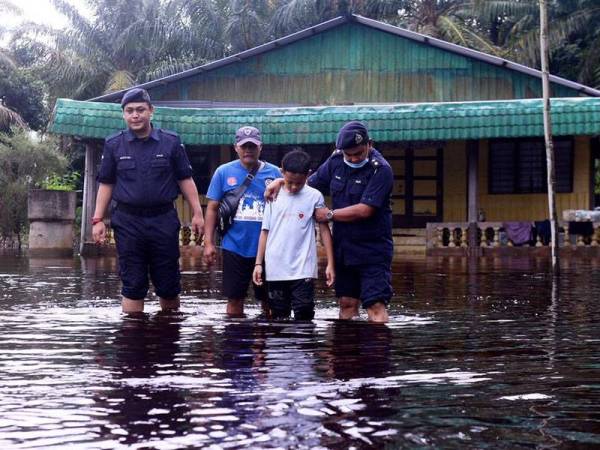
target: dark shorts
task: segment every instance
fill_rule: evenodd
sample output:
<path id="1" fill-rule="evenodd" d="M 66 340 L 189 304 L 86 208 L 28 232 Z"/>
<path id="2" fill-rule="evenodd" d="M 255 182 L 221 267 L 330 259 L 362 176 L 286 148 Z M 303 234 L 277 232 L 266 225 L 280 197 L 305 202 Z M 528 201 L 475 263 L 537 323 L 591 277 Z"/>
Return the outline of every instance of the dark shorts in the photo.
<path id="1" fill-rule="evenodd" d="M 389 264 L 383 263 L 378 263 L 348 266 L 336 261 L 336 270 L 335 291 L 337 297 L 353 297 L 361 300 L 363 308 L 367 308 L 378 302 L 388 305 L 393 293 L 391 282 L 391 272 Z"/>
<path id="2" fill-rule="evenodd" d="M 249 284 L 252 283 L 254 290 L 255 299 L 262 301 L 267 301 L 267 290 L 265 284 L 258 286 L 252 282 L 252 276 L 255 264 L 255 257 L 244 257 L 236 253 L 223 249 L 222 253 L 223 265 L 223 278 L 222 295 L 229 299 L 241 300 L 246 298 Z"/>
<path id="3" fill-rule="evenodd" d="M 295 320 L 312 320 L 314 317 L 314 280 L 311 278 L 305 279 L 281 281 L 269 281 L 268 286 L 269 307 L 273 319 L 289 318 L 293 309 Z"/>
<path id="4" fill-rule="evenodd" d="M 156 295 L 162 298 L 169 299 L 177 297 L 181 290 L 179 264 L 179 236 L 180 224 L 176 210 L 173 209 L 167 213 L 152 217 L 135 216 L 118 210 L 113 211 L 111 217 L 111 225 L 114 231 L 117 251 L 119 260 L 119 271 L 122 282 L 122 295 L 132 300 L 143 300 L 147 294 L 149 285 L 148 273 L 154 286 Z"/>

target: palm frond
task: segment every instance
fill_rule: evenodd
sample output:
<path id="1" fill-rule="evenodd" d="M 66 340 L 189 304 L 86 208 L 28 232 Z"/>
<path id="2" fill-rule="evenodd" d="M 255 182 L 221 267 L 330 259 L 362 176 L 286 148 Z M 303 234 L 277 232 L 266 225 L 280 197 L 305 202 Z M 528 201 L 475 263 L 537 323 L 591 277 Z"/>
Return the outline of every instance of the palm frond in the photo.
<path id="1" fill-rule="evenodd" d="M 125 70 L 120 70 L 113 73 L 110 77 L 107 82 L 103 93 L 108 93 L 117 91 L 125 89 L 130 87 L 135 84 L 135 79 L 132 73 Z"/>
<path id="2" fill-rule="evenodd" d="M 14 126 L 22 128 L 27 128 L 27 125 L 23 119 L 18 113 L 7 107 L 0 102 L 0 130 L 7 130 Z"/>

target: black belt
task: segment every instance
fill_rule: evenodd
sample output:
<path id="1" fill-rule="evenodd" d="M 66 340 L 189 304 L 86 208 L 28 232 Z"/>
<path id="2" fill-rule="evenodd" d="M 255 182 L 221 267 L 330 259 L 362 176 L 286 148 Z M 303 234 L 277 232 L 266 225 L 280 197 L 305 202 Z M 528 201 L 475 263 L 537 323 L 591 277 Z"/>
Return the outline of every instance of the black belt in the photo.
<path id="1" fill-rule="evenodd" d="M 128 214 L 145 217 L 151 217 L 156 216 L 167 213 L 174 208 L 173 204 L 171 203 L 154 206 L 144 207 L 139 207 L 119 202 L 114 209 L 124 212 Z"/>

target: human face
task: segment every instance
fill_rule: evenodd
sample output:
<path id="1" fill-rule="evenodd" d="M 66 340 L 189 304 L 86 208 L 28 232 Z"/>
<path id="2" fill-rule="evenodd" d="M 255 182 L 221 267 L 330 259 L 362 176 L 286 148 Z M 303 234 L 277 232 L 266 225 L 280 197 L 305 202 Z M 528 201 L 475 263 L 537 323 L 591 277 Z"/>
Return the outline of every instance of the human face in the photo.
<path id="1" fill-rule="evenodd" d="M 251 142 L 247 142 L 240 146 L 235 144 L 235 149 L 241 162 L 246 168 L 250 168 L 254 167 L 257 163 L 261 153 L 262 146 L 258 146 Z"/>
<path id="2" fill-rule="evenodd" d="M 145 102 L 131 102 L 126 104 L 123 110 L 123 116 L 128 128 L 132 130 L 138 137 L 144 137 L 149 135 L 151 131 L 151 121 L 153 113 L 153 107 Z"/>
<path id="3" fill-rule="evenodd" d="M 368 156 L 370 145 L 366 143 L 347 149 L 343 149 L 344 159 L 353 164 L 357 164 L 365 160 Z"/>
<path id="4" fill-rule="evenodd" d="M 299 173 L 291 172 L 283 170 L 284 185 L 286 190 L 293 195 L 298 193 L 305 186 L 308 175 Z"/>

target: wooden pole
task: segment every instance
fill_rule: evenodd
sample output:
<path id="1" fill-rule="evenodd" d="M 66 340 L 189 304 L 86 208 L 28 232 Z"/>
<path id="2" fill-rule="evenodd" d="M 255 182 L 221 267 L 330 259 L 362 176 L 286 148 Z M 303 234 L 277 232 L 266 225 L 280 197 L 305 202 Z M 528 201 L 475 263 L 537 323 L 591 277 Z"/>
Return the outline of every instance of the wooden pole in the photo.
<path id="1" fill-rule="evenodd" d="M 547 173 L 548 200 L 551 231 L 551 249 L 552 269 L 555 274 L 559 273 L 558 231 L 558 224 L 556 208 L 554 160 L 554 153 L 552 135 L 551 108 L 550 97 L 550 89 L 548 65 L 548 56 L 549 52 L 547 30 L 548 32 L 548 26 L 547 5 L 546 0 L 539 0 L 540 10 L 540 41 L 543 95 L 543 110 L 544 132 L 546 152 Z"/>

